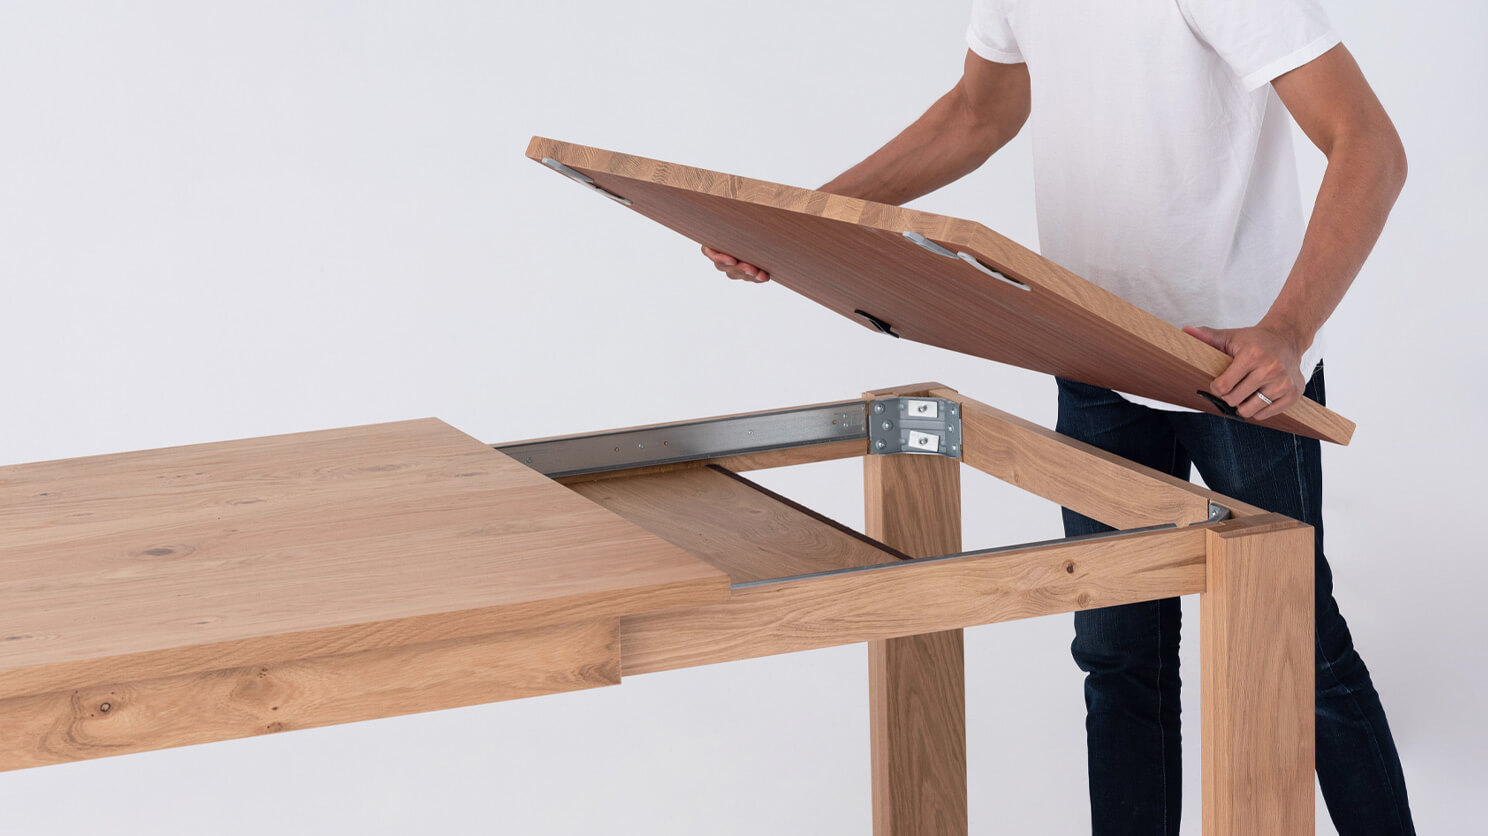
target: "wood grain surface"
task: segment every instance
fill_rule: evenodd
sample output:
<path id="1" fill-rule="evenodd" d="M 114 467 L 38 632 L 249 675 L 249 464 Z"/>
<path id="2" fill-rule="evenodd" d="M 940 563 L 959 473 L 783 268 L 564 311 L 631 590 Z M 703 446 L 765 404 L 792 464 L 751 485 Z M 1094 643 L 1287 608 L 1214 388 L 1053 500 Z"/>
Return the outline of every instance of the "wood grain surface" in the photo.
<path id="1" fill-rule="evenodd" d="M 1078 441 L 948 389 L 932 389 L 929 395 L 958 401 L 963 413 L 963 461 L 969 466 L 1118 529 L 1136 528 L 1163 524 L 1185 525 L 1207 521 L 1210 501 L 1226 506 L 1235 517 L 1266 513 L 1257 508 Z"/>
<path id="2" fill-rule="evenodd" d="M 709 467 L 577 483 L 568 486 L 587 498 L 728 573 L 734 583 L 893 562 L 901 556 L 863 536 L 722 469 Z"/>
<path id="3" fill-rule="evenodd" d="M 966 720 L 963 631 L 958 629 L 869 642 L 870 746 L 874 836 L 917 836 L 934 833 L 943 836 L 963 836 L 970 831 L 966 776 Z"/>
<path id="4" fill-rule="evenodd" d="M 1311 526 L 1274 514 L 1223 525 L 1208 531 L 1207 590 L 1201 597 L 1201 688 L 1203 832 L 1206 836 L 1249 836 L 1260 833 L 1293 836 L 1314 833 L 1315 704 L 1314 665 L 1314 536 Z"/>
<path id="5" fill-rule="evenodd" d="M 101 684 L 59 692 L 0 700 L 0 771 L 252 736 L 615 684 L 619 683 L 618 624 L 613 620 L 553 625 L 528 631 L 472 637 L 136 681 Z"/>
<path id="6" fill-rule="evenodd" d="M 737 588 L 728 602 L 622 617 L 622 671 L 626 676 L 944 630 L 1202 592 L 1205 587 L 1205 528 L 1197 526 L 924 563 L 903 562 L 868 570 Z"/>
<path id="7" fill-rule="evenodd" d="M 0 485 L 0 698 L 475 635 L 728 598 L 728 575 L 435 419 L 420 420 L 2 467 Z"/>
<path id="8" fill-rule="evenodd" d="M 975 222 L 634 156 L 534 136 L 526 152 L 534 161 L 550 157 L 593 179 L 600 186 L 631 201 L 631 209 L 694 240 L 757 265 L 769 272 L 772 280 L 871 329 L 859 310 L 885 321 L 903 338 L 1210 412 L 1217 409 L 1199 394 L 1229 364 L 1228 356 L 1048 260 Z M 1344 444 L 1351 438 L 1353 423 L 1313 401 L 1304 399 L 1264 425 Z M 1024 291 L 996 279 L 963 259 L 934 254 L 902 236 L 905 230 L 918 233 L 954 252 L 962 252 L 1032 289 Z"/>

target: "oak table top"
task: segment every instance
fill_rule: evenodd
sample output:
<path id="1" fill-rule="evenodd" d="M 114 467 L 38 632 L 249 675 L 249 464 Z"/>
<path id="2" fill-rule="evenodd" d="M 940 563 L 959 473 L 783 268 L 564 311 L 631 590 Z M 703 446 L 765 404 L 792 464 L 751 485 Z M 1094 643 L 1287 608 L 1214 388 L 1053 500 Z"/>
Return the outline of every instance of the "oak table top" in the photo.
<path id="1" fill-rule="evenodd" d="M 0 467 L 0 697 L 77 687 L 118 675 L 159 676 L 270 660 L 339 653 L 725 600 L 730 578 L 721 571 L 435 418 L 345 428 Z"/>

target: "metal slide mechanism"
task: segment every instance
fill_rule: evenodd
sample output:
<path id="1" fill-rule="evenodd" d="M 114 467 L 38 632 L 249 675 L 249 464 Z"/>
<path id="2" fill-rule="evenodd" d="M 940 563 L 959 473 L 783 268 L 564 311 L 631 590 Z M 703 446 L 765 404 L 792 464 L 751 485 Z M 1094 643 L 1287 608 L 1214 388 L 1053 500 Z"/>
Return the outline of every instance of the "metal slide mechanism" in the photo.
<path id="1" fill-rule="evenodd" d="M 866 439 L 866 401 L 859 400 L 822 405 L 658 425 L 494 446 L 498 450 L 552 478 L 720 457 L 847 440 Z"/>
<path id="2" fill-rule="evenodd" d="M 868 455 L 936 455 L 960 459 L 962 444 L 960 407 L 954 400 L 926 397 L 893 397 L 884 399 L 851 401 L 497 445 L 493 447 L 547 476 L 555 478 L 701 460 L 842 441 L 863 440 Z M 1111 538 L 1177 527 L 1173 523 L 1153 526 L 897 561 L 883 564 L 733 584 L 735 588 L 786 582 L 824 574 L 840 574 L 1090 540 Z M 1211 501 L 1206 526 L 1229 518 L 1230 509 Z"/>
<path id="3" fill-rule="evenodd" d="M 861 400 L 668 424 L 494 446 L 498 450 L 553 478 L 647 466 L 708 459 L 838 441 L 864 439 L 870 454 L 926 454 L 960 458 L 961 422 L 957 403 L 943 398 L 894 397 L 871 401 Z"/>

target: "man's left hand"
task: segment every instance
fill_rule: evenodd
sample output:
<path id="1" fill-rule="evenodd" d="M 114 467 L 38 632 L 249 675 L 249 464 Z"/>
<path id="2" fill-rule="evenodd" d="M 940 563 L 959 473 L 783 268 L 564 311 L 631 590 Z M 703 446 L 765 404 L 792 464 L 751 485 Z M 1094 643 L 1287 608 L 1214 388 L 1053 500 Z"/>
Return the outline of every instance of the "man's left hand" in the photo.
<path id="1" fill-rule="evenodd" d="M 1280 414 L 1303 396 L 1305 382 L 1300 370 L 1301 349 L 1283 333 L 1261 326 L 1233 329 L 1220 329 L 1189 325 L 1183 331 L 1230 355 L 1233 359 L 1227 369 L 1210 384 L 1210 391 L 1238 411 L 1242 418 L 1263 421 Z"/>

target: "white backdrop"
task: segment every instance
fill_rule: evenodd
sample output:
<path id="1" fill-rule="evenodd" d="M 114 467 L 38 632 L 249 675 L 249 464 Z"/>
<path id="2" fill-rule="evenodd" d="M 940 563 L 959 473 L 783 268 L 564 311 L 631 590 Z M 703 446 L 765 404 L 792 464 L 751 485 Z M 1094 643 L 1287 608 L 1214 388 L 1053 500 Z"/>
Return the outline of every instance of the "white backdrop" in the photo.
<path id="1" fill-rule="evenodd" d="M 1056 391 L 1049 378 L 875 335 L 778 288 L 721 279 L 686 240 L 564 181 L 521 156 L 532 133 L 811 187 L 863 157 L 919 114 L 959 74 L 967 1 L 757 0 L 748 3 L 274 2 L 238 3 L 6 1 L 0 10 L 0 459 L 12 463 L 436 415 L 489 442 L 855 397 L 864 389 L 933 379 L 1050 426 Z M 869 831 L 866 651 L 856 646 L 629 679 L 619 687 L 0 775 L 0 831 L 23 834 L 465 833 L 851 834 Z M 1330 3 L 1328 10 L 1398 125 L 1411 159 L 1411 179 L 1376 252 L 1330 326 L 1329 403 L 1360 425 L 1352 447 L 1327 449 L 1327 523 L 1338 597 L 1388 707 L 1421 832 L 1459 832 L 1476 820 L 1484 770 L 1481 491 L 1485 397 L 1481 340 L 1484 159 L 1485 6 L 1472 0 Z M 1087 828 L 1080 674 L 1068 657 L 1069 619 L 1066 615 L 967 631 L 972 832 L 1077 833 Z M 1021 137 L 975 174 L 913 205 L 977 220 L 1035 246 L 1029 148 Z M 967 473 L 967 547 L 1058 536 L 1055 507 Z M 854 526 L 862 524 L 858 466 L 835 463 L 761 474 L 761 481 Z M 1185 650 L 1189 833 L 1198 833 L 1196 609 Z M 1306 187 L 1315 188 L 1323 158 L 1298 137 Z"/>

